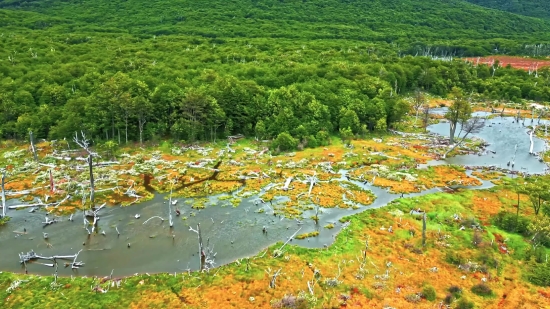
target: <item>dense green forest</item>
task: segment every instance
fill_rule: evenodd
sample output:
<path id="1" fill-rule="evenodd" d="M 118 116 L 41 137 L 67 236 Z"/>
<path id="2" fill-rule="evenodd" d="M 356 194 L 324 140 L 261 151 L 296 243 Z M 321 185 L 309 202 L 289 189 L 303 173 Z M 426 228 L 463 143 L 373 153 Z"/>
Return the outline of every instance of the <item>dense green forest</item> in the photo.
<path id="1" fill-rule="evenodd" d="M 522 15 L 544 18 L 550 18 L 550 2 L 543 0 L 466 0 L 468 2 L 482 6 L 496 9 L 510 12 Z"/>
<path id="2" fill-rule="evenodd" d="M 481 99 L 550 100 L 550 71 L 540 69 L 537 76 L 513 69 L 472 65 L 455 57 L 497 53 L 546 55 L 545 43 L 550 37 L 550 22 L 486 9 L 460 1 L 323 1 L 162 1 L 1 1 L 0 20 L 0 133 L 3 138 L 26 138 L 30 129 L 40 138 L 65 138 L 82 129 L 98 139 L 130 140 L 172 138 L 190 141 L 210 139 L 238 133 L 270 139 L 285 131 L 313 146 L 321 142 L 327 134 L 348 127 L 355 133 L 386 129 L 395 125 L 409 109 L 403 98 L 417 88 L 444 97 L 454 86 Z"/>
<path id="3" fill-rule="evenodd" d="M 39 1 L 5 0 L 0 2 L 0 8 L 41 13 L 34 18 L 14 16 L 15 20 L 3 17 L 3 25 L 15 24 L 34 29 L 54 28 L 57 33 L 111 33 L 130 33 L 141 38 L 149 38 L 153 35 L 189 35 L 207 38 L 257 38 L 321 40 L 325 39 L 352 40 L 378 43 L 395 52 L 416 54 L 426 46 L 438 47 L 445 52 L 463 56 L 492 53 L 496 47 L 500 53 L 530 53 L 528 45 L 548 42 L 550 38 L 550 21 L 526 17 L 482 8 L 460 0 L 443 1 L 433 0 L 375 0 L 369 1 L 347 0 L 320 0 L 314 1 L 292 0 L 239 0 L 225 1 L 219 0 L 197 1 L 182 0 L 156 1 L 139 0 L 129 1 L 115 0 L 75 1 L 43 0 Z"/>

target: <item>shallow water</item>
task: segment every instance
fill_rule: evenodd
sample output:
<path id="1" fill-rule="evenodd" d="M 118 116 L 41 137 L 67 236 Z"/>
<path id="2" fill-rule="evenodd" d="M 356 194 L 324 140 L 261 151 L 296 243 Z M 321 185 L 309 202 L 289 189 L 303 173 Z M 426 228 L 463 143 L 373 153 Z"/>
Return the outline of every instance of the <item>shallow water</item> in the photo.
<path id="1" fill-rule="evenodd" d="M 301 224 L 297 221 L 273 216 L 269 204 L 254 205 L 255 197 L 244 199 L 238 207 L 209 206 L 200 211 L 191 209 L 189 204 L 180 202 L 178 207 L 184 214 L 180 217 L 174 217 L 174 227 L 170 229 L 167 220 L 163 221 L 157 218 L 143 224 L 147 218 L 158 215 L 166 218 L 167 210 L 165 195 L 159 193 L 153 200 L 125 208 L 117 207 L 100 210 L 99 233 L 88 236 L 82 225 L 82 213 L 75 214 L 72 222 L 66 217 L 61 218 L 62 221 L 43 228 L 41 223 L 45 217 L 43 210 L 33 213 L 23 210 L 10 212 L 12 219 L 8 225 L 0 228 L 0 242 L 3 248 L 0 255 L 0 269 L 15 272 L 22 272 L 23 268 L 19 262 L 18 253 L 33 250 L 43 256 L 73 254 L 79 250 L 84 249 L 77 259 L 86 263 L 84 267 L 74 271 L 68 268 L 59 268 L 59 275 L 68 275 L 105 276 L 115 269 L 115 275 L 120 276 L 149 272 L 181 272 L 189 268 L 194 270 L 199 268 L 197 235 L 189 230 L 189 225 L 195 228 L 200 221 L 204 242 L 209 238 L 217 253 L 216 260 L 217 265 L 225 264 L 240 258 L 256 254 L 266 247 L 278 241 L 285 241 L 301 227 L 300 234 L 317 230 L 321 233 L 318 237 L 301 240 L 294 239 L 291 243 L 313 248 L 331 244 L 343 225 L 338 220 L 345 216 L 358 213 L 370 209 L 382 207 L 401 196 L 361 182 L 351 181 L 355 184 L 375 193 L 377 198 L 373 204 L 355 209 L 349 208 L 338 208 L 322 209 L 320 215 L 321 221 L 316 225 L 312 219 L 305 219 Z M 36 263 L 32 263 L 27 265 L 29 273 L 44 274 L 52 274 L 53 269 Z M 404 197 L 418 196 L 439 191 L 438 188 L 418 193 L 408 194 Z M 336 228 L 329 230 L 322 227 L 329 223 L 334 223 Z M 303 217 L 308 218 L 315 214 L 313 210 L 304 213 Z M 24 227 L 27 231 L 26 235 L 18 235 L 11 231 L 23 231 Z M 492 186 L 491 182 L 484 182 L 478 189 Z M 43 239 L 43 232 L 48 233 L 48 240 Z M 264 208 L 265 213 L 256 213 L 260 208 Z M 267 227 L 267 234 L 262 233 L 263 226 Z M 142 216 L 139 220 L 133 216 L 138 213 Z M 115 226 L 122 235 L 117 236 Z M 188 216 L 186 221 L 181 220 L 182 216 Z M 343 181 L 345 171 L 341 171 Z"/>
<path id="2" fill-rule="evenodd" d="M 298 244 L 305 247 L 321 247 L 331 244 L 343 225 L 338 220 L 343 217 L 370 209 L 382 207 L 401 196 L 361 182 L 351 181 L 357 185 L 373 192 L 377 197 L 372 205 L 358 207 L 321 209 L 319 225 L 315 225 L 313 219 L 304 219 L 301 225 L 298 221 L 275 216 L 269 203 L 256 205 L 257 196 L 243 199 L 238 207 L 221 207 L 229 203 L 212 198 L 211 202 L 217 204 L 201 210 L 191 209 L 191 205 L 181 198 L 177 206 L 184 213 L 179 217 L 174 216 L 174 225 L 171 229 L 167 220 L 153 219 L 144 225 L 145 220 L 153 216 L 167 217 L 168 207 L 165 194 L 157 194 L 153 200 L 124 208 L 114 207 L 100 210 L 99 233 L 88 236 L 83 226 L 81 213 L 74 214 L 72 223 L 66 216 L 59 222 L 43 228 L 45 213 L 42 209 L 32 214 L 26 210 L 10 211 L 11 221 L 5 226 L 0 228 L 0 270 L 22 272 L 23 268 L 19 261 L 18 253 L 32 250 L 43 256 L 73 254 L 84 249 L 77 259 L 86 265 L 76 271 L 62 267 L 58 270 L 60 275 L 106 276 L 114 269 L 114 276 L 124 276 L 136 273 L 181 272 L 188 269 L 195 270 L 199 268 L 197 235 L 189 230 L 189 226 L 195 227 L 200 222 L 204 243 L 208 238 L 215 248 L 217 265 L 229 263 L 240 258 L 256 254 L 277 241 L 285 241 L 301 227 L 300 234 L 316 230 L 320 231 L 320 236 L 301 240 L 294 240 L 289 244 Z M 491 143 L 488 149 L 497 151 L 496 155 L 476 156 L 460 156 L 443 161 L 431 161 L 429 165 L 445 163 L 476 165 L 505 165 L 513 153 L 513 145 L 518 144 L 516 166 L 531 172 L 542 172 L 545 166 L 528 153 L 529 141 L 525 127 L 512 123 L 511 119 L 488 120 L 496 123 L 491 127 L 487 127 L 477 135 Z M 53 268 L 31 262 L 28 266 L 29 273 L 42 274 L 53 274 Z M 433 132 L 448 134 L 448 124 L 437 124 L 428 128 Z M 437 188 L 419 193 L 408 194 L 404 197 L 413 197 L 441 191 Z M 535 143 L 535 151 L 543 150 L 544 143 L 537 139 Z M 468 188 L 476 189 L 489 188 L 492 184 L 484 180 L 482 186 Z M 310 218 L 315 212 L 311 210 L 302 214 L 303 218 Z M 335 228 L 330 230 L 323 228 L 327 223 L 335 223 Z M 12 231 L 22 232 L 26 227 L 27 235 L 18 235 Z M 346 171 L 340 171 L 341 180 L 345 180 Z M 20 202 L 9 199 L 8 206 Z M 47 241 L 43 237 L 43 231 L 49 234 Z M 141 219 L 135 219 L 134 214 L 141 214 Z M 267 234 L 262 233 L 263 226 L 267 227 Z M 122 235 L 117 237 L 116 226 Z M 279 199 L 274 205 L 285 200 Z M 258 212 L 263 207 L 264 213 Z"/>
<path id="3" fill-rule="evenodd" d="M 480 156 L 476 154 L 455 156 L 443 161 L 451 164 L 477 166 L 489 166 L 493 165 L 498 167 L 507 168 L 507 163 L 513 161 L 515 152 L 515 165 L 513 169 L 530 173 L 544 173 L 546 165 L 540 162 L 537 157 L 529 154 L 530 142 L 527 125 L 532 125 L 530 119 L 525 121 L 525 126 L 520 123 L 515 122 L 512 117 L 502 117 L 498 116 L 493 119 L 488 119 L 484 128 L 478 133 L 473 135 L 481 138 L 490 144 L 486 149 L 497 152 L 494 154 L 490 152 Z M 446 136 L 449 136 L 449 123 L 442 122 L 428 127 L 428 131 Z M 534 152 L 540 152 L 545 150 L 546 145 L 544 141 L 538 138 L 534 137 Z M 477 116 L 483 117 L 487 113 L 476 113 Z M 540 124 L 546 123 L 541 120 Z M 517 144 L 517 151 L 514 149 Z M 535 119 L 534 124 L 538 124 Z M 461 129 L 458 127 L 457 132 Z"/>

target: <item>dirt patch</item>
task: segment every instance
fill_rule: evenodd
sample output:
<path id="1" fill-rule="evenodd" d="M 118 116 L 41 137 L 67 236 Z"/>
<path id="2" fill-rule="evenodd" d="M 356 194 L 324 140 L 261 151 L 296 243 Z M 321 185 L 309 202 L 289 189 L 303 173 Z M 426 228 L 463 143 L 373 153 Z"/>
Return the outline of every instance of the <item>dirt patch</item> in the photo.
<path id="1" fill-rule="evenodd" d="M 524 57 L 504 56 L 492 56 L 490 57 L 479 57 L 465 58 L 465 60 L 471 62 L 475 64 L 483 64 L 492 65 L 496 59 L 500 62 L 500 66 L 505 67 L 510 64 L 514 68 L 526 70 L 540 68 L 550 66 L 550 60 L 545 60 L 529 58 Z"/>

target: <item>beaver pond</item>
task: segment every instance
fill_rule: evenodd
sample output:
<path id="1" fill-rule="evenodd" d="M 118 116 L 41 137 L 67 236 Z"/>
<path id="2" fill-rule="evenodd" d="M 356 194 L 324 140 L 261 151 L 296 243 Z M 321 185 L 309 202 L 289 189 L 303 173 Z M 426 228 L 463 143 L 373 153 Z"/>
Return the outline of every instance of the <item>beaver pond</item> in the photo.
<path id="1" fill-rule="evenodd" d="M 304 211 L 299 218 L 289 218 L 273 212 L 273 205 L 283 204 L 288 197 L 282 196 L 276 197 L 270 202 L 259 201 L 264 192 L 241 199 L 238 205 L 228 206 L 221 201 L 229 194 L 214 195 L 208 198 L 209 206 L 203 209 L 192 209 L 193 199 L 175 197 L 177 209 L 181 212 L 181 216 L 174 216 L 174 226 L 170 227 L 168 221 L 157 218 L 146 220 L 155 216 L 163 216 L 166 220 L 167 193 L 159 193 L 151 200 L 126 207 L 109 207 L 101 209 L 97 232 L 89 236 L 82 226 L 82 212 L 74 213 L 71 222 L 68 215 L 58 218 L 59 222 L 44 227 L 46 213 L 42 208 L 30 213 L 28 209 L 10 211 L 11 222 L 0 228 L 0 271 L 24 272 L 17 254 L 31 250 L 44 256 L 74 254 L 82 249 L 78 259 L 86 265 L 76 270 L 60 267 L 59 275 L 103 276 L 109 275 L 113 269 L 116 276 L 124 276 L 136 273 L 179 272 L 199 269 L 197 234 L 189 229 L 200 223 L 204 241 L 208 240 L 216 253 L 216 265 L 226 264 L 241 258 L 261 253 L 266 247 L 280 241 L 285 242 L 300 229 L 300 234 L 317 231 L 319 236 L 292 240 L 289 244 L 320 248 L 330 245 L 344 224 L 338 221 L 343 217 L 373 208 L 382 207 L 401 196 L 386 189 L 374 186 L 368 181 L 351 180 L 347 177 L 349 170 L 341 168 L 333 181 L 350 182 L 364 190 L 370 190 L 377 198 L 369 206 L 353 202 L 354 207 L 342 208 L 320 208 L 318 224 L 310 218 L 315 215 L 315 208 Z M 433 160 L 418 168 L 444 164 L 506 167 L 507 162 L 511 160 L 517 143 L 515 162 L 516 169 L 529 173 L 544 173 L 547 166 L 529 153 L 530 142 L 526 127 L 513 121 L 512 117 L 487 119 L 487 125 L 476 136 L 488 142 L 486 153 L 454 156 L 445 160 Z M 28 273 L 51 274 L 53 269 L 36 262 L 28 264 Z M 448 135 L 449 123 L 440 123 L 428 127 L 431 132 Z M 439 187 L 419 192 L 404 194 L 405 198 L 441 191 Z M 545 141 L 534 137 L 534 149 L 537 153 L 545 149 Z M 474 189 L 490 188 L 493 184 L 488 181 L 481 181 L 481 186 L 463 186 Z M 22 203 L 16 199 L 7 200 L 7 206 Z M 324 228 L 330 224 L 334 225 L 333 229 Z M 237 190 L 228 195 L 239 194 Z"/>

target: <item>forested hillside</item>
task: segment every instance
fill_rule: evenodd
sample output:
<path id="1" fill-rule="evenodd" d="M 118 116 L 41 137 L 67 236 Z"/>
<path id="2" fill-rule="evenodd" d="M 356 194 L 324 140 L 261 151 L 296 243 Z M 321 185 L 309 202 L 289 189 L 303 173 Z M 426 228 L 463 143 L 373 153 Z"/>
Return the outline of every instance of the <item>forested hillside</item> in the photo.
<path id="1" fill-rule="evenodd" d="M 65 138 L 82 129 L 98 139 L 130 140 L 172 138 L 194 141 L 239 133 L 268 138 L 287 132 L 314 145 L 321 136 L 349 126 L 355 134 L 393 127 L 409 109 L 401 97 L 419 88 L 444 97 L 455 87 L 483 99 L 518 99 L 550 100 L 549 71 L 539 70 L 538 78 L 526 72 L 495 66 L 474 66 L 452 57 L 496 53 L 547 55 L 548 51 L 544 43 L 550 36 L 550 22 L 484 9 L 459 1 L 334 1 L 175 1 L 2 1 L 0 47 L 0 133 L 3 138 L 26 138 L 30 129 L 40 138 Z"/>
<path id="2" fill-rule="evenodd" d="M 71 20 L 71 25 L 63 28 L 68 32 L 98 31 L 103 32 L 127 32 L 140 36 L 176 34 L 194 35 L 209 38 L 260 38 L 321 39 L 339 39 L 386 43 L 394 50 L 413 52 L 414 46 L 421 44 L 449 46 L 449 52 L 462 53 L 485 53 L 494 51 L 483 44 L 484 40 L 500 38 L 515 41 L 508 48 L 518 48 L 517 43 L 541 43 L 550 40 L 550 22 L 484 9 L 461 0 L 444 1 L 432 0 L 376 0 L 372 1 L 334 0 L 307 1 L 297 0 L 280 1 L 276 0 L 234 1 L 213 0 L 201 1 L 180 0 L 162 1 L 148 1 L 144 0 L 126 1 L 119 0 L 73 1 L 46 0 L 40 1 L 8 0 L 0 2 L 0 7 L 5 8 L 39 12 L 47 16 L 54 16 Z M 28 26 L 45 28 L 53 24 L 46 21 L 38 24 L 34 23 Z"/>
<path id="3" fill-rule="evenodd" d="M 466 0 L 466 1 L 482 6 L 496 9 L 511 12 L 517 14 L 536 17 L 545 18 L 550 18 L 550 2 L 543 0 Z"/>

